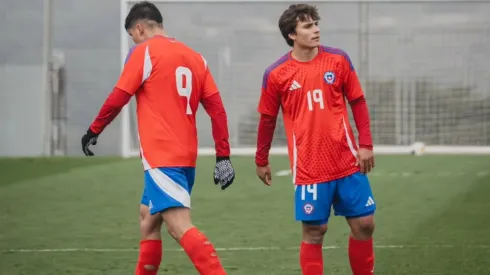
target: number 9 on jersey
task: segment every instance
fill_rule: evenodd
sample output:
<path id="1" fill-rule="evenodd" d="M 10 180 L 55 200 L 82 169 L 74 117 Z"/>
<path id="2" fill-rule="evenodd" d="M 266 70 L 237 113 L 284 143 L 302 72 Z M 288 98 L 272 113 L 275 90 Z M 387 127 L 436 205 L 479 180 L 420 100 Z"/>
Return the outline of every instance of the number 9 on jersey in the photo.
<path id="1" fill-rule="evenodd" d="M 187 115 L 191 115 L 192 114 L 192 110 L 190 104 L 190 99 L 192 91 L 192 72 L 189 68 L 180 66 L 178 67 L 177 67 L 175 72 L 176 76 L 176 85 L 177 91 L 180 96 L 186 97 L 187 101 L 186 109 L 186 113 Z"/>

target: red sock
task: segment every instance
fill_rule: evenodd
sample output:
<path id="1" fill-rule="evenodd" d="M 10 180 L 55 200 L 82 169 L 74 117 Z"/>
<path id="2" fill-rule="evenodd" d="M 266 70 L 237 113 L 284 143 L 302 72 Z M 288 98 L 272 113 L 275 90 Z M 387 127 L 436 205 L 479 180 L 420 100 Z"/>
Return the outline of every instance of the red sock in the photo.
<path id="1" fill-rule="evenodd" d="M 184 234 L 180 240 L 180 244 L 191 260 L 198 271 L 202 275 L 226 275 L 225 271 L 221 264 L 214 247 L 204 234 L 200 232 L 197 228 L 193 227 L 184 233 Z"/>
<path id="2" fill-rule="evenodd" d="M 162 255 L 162 240 L 142 240 L 140 243 L 140 249 L 138 261 L 136 269 L 136 275 L 156 275 L 161 261 Z"/>
<path id="3" fill-rule="evenodd" d="M 323 265 L 322 244 L 309 244 L 302 241 L 300 248 L 300 264 L 302 271 L 302 275 L 323 275 Z"/>
<path id="4" fill-rule="evenodd" d="M 353 275 L 370 275 L 374 274 L 374 258 L 373 239 L 365 240 L 355 240 L 351 235 L 349 238 L 349 245 L 348 249 L 349 259 Z"/>

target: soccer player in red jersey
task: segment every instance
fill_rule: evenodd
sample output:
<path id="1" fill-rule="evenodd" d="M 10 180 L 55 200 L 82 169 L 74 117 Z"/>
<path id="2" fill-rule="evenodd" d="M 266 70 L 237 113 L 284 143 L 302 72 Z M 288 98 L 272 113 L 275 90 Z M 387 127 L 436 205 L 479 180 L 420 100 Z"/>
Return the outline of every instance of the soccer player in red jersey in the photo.
<path id="1" fill-rule="evenodd" d="M 258 110 L 261 115 L 258 130 L 256 159 L 257 175 L 267 185 L 271 185 L 271 169 L 269 165 L 268 158 L 279 108 L 282 112 L 288 141 L 288 150 L 295 189 L 295 218 L 302 222 L 303 237 L 300 248 L 300 265 L 303 275 L 316 275 L 323 274 L 322 245 L 332 205 L 336 215 L 345 216 L 351 230 L 349 238 L 348 255 L 353 275 L 369 275 L 374 273 L 374 262 L 373 241 L 375 202 L 366 173 L 374 167 L 368 108 L 360 83 L 348 55 L 342 50 L 320 45 L 319 15 L 316 7 L 304 4 L 293 4 L 279 18 L 279 28 L 284 38 L 292 50 L 280 58 L 265 70 Z M 359 136 L 359 148 L 356 144 L 348 118 L 347 102 L 351 107 Z"/>
<path id="2" fill-rule="evenodd" d="M 141 234 L 140 251 L 135 275 L 156 275 L 161 262 L 162 254 L 161 225 L 164 221 L 169 233 L 181 245 L 200 274 L 211 275 L 221 275 L 226 274 L 213 246 L 206 236 L 192 224 L 190 214 L 190 196 L 194 182 L 197 153 L 197 132 L 195 115 L 200 102 L 211 117 L 213 134 L 216 146 L 217 161 L 214 172 L 214 181 L 224 189 L 234 181 L 235 173 L 229 158 L 230 152 L 228 139 L 227 116 L 218 90 L 204 58 L 198 53 L 181 42 L 166 36 L 162 23 L 162 15 L 154 4 L 144 1 L 134 5 L 125 19 L 125 27 L 136 44 L 130 52 L 120 78 L 95 119 L 82 139 L 82 147 L 86 155 L 94 155 L 88 146 L 96 144 L 97 137 L 129 101 L 132 96 L 136 96 L 140 152 L 144 169 L 145 184 L 140 207 L 140 228 Z"/>

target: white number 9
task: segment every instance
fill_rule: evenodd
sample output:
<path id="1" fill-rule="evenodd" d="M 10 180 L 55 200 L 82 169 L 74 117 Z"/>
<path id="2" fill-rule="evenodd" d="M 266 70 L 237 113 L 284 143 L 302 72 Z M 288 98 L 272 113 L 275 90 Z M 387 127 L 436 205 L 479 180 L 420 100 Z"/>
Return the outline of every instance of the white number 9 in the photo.
<path id="1" fill-rule="evenodd" d="M 189 68 L 180 66 L 178 67 L 177 67 L 175 72 L 176 76 L 176 85 L 177 91 L 179 95 L 187 98 L 186 112 L 187 116 L 192 114 L 192 110 L 190 106 L 190 99 L 192 92 L 192 72 Z M 185 84 L 184 81 L 184 77 L 185 79 Z"/>

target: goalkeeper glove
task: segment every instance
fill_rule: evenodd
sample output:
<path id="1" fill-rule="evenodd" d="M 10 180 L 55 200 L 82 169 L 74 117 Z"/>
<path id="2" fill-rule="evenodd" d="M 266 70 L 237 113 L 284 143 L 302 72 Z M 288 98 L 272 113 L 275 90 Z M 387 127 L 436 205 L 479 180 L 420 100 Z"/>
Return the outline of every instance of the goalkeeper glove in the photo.
<path id="1" fill-rule="evenodd" d="M 233 168 L 229 157 L 217 157 L 216 160 L 216 165 L 214 171 L 214 181 L 216 185 L 220 185 L 222 190 L 224 190 L 233 183 L 235 176 L 235 172 L 234 168 Z"/>
<path id="2" fill-rule="evenodd" d="M 88 129 L 85 135 L 84 134 L 81 140 L 82 148 L 82 149 L 85 155 L 88 156 L 94 156 L 94 153 L 90 150 L 89 146 L 92 145 L 96 145 L 97 143 L 98 134 L 96 134 L 89 129 Z"/>

